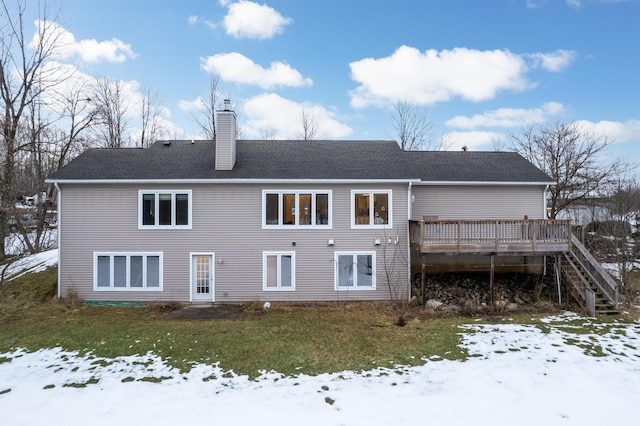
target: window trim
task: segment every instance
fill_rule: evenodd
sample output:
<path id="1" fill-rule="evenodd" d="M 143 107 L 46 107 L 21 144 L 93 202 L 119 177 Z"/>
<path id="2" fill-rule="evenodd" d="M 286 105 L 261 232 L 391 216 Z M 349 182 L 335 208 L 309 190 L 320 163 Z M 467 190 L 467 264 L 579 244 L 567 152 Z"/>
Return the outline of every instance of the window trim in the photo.
<path id="1" fill-rule="evenodd" d="M 163 291 L 163 252 L 93 252 L 93 287 L 94 291 L 141 291 L 145 292 L 150 291 Z M 114 257 L 119 257 L 121 256 L 126 257 L 126 287 L 114 287 Z M 142 287 L 131 287 L 130 279 L 131 263 L 131 257 L 137 257 L 140 256 L 143 258 L 142 265 L 143 270 L 142 275 Z M 109 266 L 110 270 L 110 287 L 98 286 L 98 261 L 99 257 L 108 257 L 110 258 Z M 147 287 L 147 259 L 150 257 L 158 257 L 158 287 Z"/>
<path id="2" fill-rule="evenodd" d="M 298 228 L 309 229 L 332 229 L 332 190 L 306 190 L 302 189 L 291 190 L 287 189 L 269 190 L 262 190 L 262 204 L 261 223 L 262 229 L 294 229 Z M 299 206 L 300 200 L 300 195 L 311 195 L 312 201 L 310 208 L 312 212 L 316 210 L 317 195 L 327 195 L 327 202 L 328 206 L 327 210 L 327 224 L 320 224 L 314 223 L 310 224 L 300 224 L 300 210 Z M 283 195 L 295 195 L 295 224 L 283 224 L 283 212 L 281 207 L 283 202 Z M 278 194 L 278 224 L 267 224 L 267 195 Z M 314 212 L 311 220 L 315 222 L 315 214 Z"/>
<path id="3" fill-rule="evenodd" d="M 138 229 L 192 229 L 192 190 L 153 190 L 138 190 Z M 143 199 L 144 195 L 154 194 L 155 198 L 155 212 L 159 212 L 159 195 L 164 194 L 171 194 L 171 225 L 161 225 L 157 223 L 159 219 L 157 213 L 154 219 L 156 223 L 152 225 L 143 225 L 143 218 L 144 210 Z M 177 210 L 176 197 L 179 194 L 187 194 L 188 198 L 188 225 L 177 225 L 176 220 Z"/>
<path id="4" fill-rule="evenodd" d="M 351 229 L 389 229 L 393 228 L 393 205 L 392 190 L 388 189 L 380 190 L 363 189 L 361 190 L 351 189 L 350 212 Z M 371 214 L 372 211 L 375 217 L 374 207 L 374 194 L 387 194 L 388 214 L 387 212 L 388 224 L 375 224 L 375 219 L 373 220 Z M 369 218 L 370 224 L 358 224 L 356 219 L 355 208 L 355 198 L 356 194 L 367 194 L 369 197 L 369 208 L 370 214 Z"/>
<path id="5" fill-rule="evenodd" d="M 376 251 L 336 251 L 334 254 L 334 290 L 339 291 L 371 291 L 376 290 L 377 272 L 376 269 Z M 372 285 L 367 287 L 363 286 L 357 286 L 357 271 L 355 272 L 354 277 L 355 278 L 353 286 L 339 286 L 339 256 L 344 256 L 349 255 L 355 258 L 356 256 L 363 255 L 371 256 L 372 268 Z M 357 264 L 357 259 L 354 259 L 354 264 Z"/>
<path id="6" fill-rule="evenodd" d="M 262 266 L 263 278 L 262 280 L 263 284 L 263 291 L 295 291 L 296 259 L 295 252 L 291 251 L 265 251 L 263 254 L 263 262 Z M 267 258 L 270 256 L 277 256 L 277 265 L 281 267 L 281 260 L 282 256 L 291 256 L 291 287 L 281 287 L 281 281 L 282 276 L 280 272 L 277 277 L 278 282 L 276 287 L 269 287 L 267 281 L 268 276 L 267 265 Z"/>

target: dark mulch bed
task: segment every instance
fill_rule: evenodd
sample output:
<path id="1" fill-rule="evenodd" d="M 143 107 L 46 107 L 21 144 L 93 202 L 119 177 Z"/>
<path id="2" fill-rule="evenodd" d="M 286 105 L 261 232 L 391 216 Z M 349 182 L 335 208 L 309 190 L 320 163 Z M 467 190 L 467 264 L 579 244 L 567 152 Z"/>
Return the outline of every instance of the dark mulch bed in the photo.
<path id="1" fill-rule="evenodd" d="M 165 319 L 222 319 L 237 320 L 243 311 L 243 306 L 239 305 L 230 305 L 223 304 L 219 305 L 188 305 L 170 312 L 166 314 Z"/>

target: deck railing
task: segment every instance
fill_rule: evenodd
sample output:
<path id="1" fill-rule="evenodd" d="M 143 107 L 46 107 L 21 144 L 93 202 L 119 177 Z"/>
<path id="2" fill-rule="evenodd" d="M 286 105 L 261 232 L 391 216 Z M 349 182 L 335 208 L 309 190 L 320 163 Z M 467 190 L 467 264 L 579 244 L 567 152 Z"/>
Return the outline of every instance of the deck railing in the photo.
<path id="1" fill-rule="evenodd" d="M 569 221 L 561 220 L 461 220 L 455 221 L 436 220 L 432 221 L 418 221 L 419 227 L 420 248 L 423 253 L 484 253 L 557 252 L 569 251 L 571 230 Z"/>

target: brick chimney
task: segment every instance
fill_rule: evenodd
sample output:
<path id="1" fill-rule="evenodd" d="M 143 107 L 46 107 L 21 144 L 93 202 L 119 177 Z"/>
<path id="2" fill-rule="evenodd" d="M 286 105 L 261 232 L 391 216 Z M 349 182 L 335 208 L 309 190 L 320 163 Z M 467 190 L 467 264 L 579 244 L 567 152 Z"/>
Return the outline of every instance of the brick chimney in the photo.
<path id="1" fill-rule="evenodd" d="M 230 100 L 224 99 L 224 109 L 216 111 L 216 126 L 217 124 L 216 134 L 215 170 L 232 170 L 235 164 L 236 158 L 236 113 L 230 109 Z"/>

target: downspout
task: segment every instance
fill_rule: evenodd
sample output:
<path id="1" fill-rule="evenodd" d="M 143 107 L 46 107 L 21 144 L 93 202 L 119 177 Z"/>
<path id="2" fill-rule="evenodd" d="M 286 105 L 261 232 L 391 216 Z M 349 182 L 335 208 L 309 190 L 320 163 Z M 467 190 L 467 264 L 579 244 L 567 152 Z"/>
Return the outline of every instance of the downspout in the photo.
<path id="1" fill-rule="evenodd" d="M 61 298 L 61 248 L 60 250 L 61 241 L 60 237 L 61 235 L 61 190 L 57 182 L 53 182 L 57 192 L 57 230 L 56 228 L 57 236 L 58 262 L 58 298 Z"/>
<path id="2" fill-rule="evenodd" d="M 543 193 L 543 213 L 542 217 L 545 219 L 547 219 L 549 218 L 547 212 L 547 195 L 549 187 L 549 185 L 546 185 L 544 190 Z"/>

